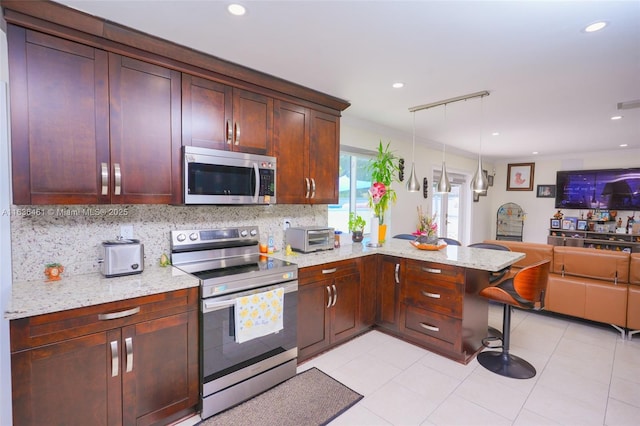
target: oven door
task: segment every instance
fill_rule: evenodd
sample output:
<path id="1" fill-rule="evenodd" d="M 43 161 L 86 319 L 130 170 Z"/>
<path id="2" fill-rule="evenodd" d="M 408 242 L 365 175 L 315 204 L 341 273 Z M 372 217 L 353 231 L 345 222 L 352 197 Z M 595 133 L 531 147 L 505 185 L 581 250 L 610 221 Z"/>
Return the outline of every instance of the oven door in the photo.
<path id="1" fill-rule="evenodd" d="M 202 300 L 201 327 L 201 344 L 203 397 L 212 394 L 291 360 L 297 358 L 297 300 L 298 280 L 237 293 Z M 235 299 L 247 295 L 269 291 L 280 287 L 284 289 L 283 329 L 277 332 L 241 343 L 236 343 L 235 332 Z"/>

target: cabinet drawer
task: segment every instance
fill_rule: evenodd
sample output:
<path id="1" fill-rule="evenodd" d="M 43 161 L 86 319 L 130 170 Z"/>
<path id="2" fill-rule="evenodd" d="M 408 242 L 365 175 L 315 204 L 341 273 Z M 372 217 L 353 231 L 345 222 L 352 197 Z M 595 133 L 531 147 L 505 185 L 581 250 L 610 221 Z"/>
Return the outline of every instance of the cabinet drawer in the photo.
<path id="1" fill-rule="evenodd" d="M 191 310 L 198 310 L 198 287 L 152 295 L 43 315 L 14 320 L 10 321 L 11 347 L 11 352 L 22 350 L 107 330 L 113 329 Z"/>
<path id="2" fill-rule="evenodd" d="M 310 280 L 316 281 L 316 280 L 328 278 L 332 279 L 352 274 L 356 274 L 360 272 L 360 260 L 357 259 L 328 263 L 311 267 L 307 267 L 299 269 L 299 279 L 302 285 Z"/>
<path id="3" fill-rule="evenodd" d="M 410 306 L 404 306 L 405 313 L 403 327 L 405 332 L 414 337 L 418 337 L 427 343 L 432 343 L 442 347 L 441 341 L 446 342 L 452 346 L 448 349 L 452 350 L 459 338 L 461 323 L 458 319 L 444 315 Z"/>
<path id="4" fill-rule="evenodd" d="M 436 279 L 432 280 L 412 281 L 407 280 L 403 283 L 402 294 L 402 300 L 406 305 L 420 308 L 459 318 L 462 318 L 463 285 L 442 280 Z"/>
<path id="5" fill-rule="evenodd" d="M 406 277 L 407 281 L 415 281 L 428 282 L 435 279 L 450 282 L 464 283 L 464 269 L 459 267 L 437 263 L 414 261 L 408 261 L 406 268 Z"/>

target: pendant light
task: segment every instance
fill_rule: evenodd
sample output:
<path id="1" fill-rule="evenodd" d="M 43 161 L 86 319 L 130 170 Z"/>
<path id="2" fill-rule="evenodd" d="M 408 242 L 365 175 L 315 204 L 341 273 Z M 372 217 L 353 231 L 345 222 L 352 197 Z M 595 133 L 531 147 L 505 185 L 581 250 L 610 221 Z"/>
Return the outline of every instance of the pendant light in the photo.
<path id="1" fill-rule="evenodd" d="M 442 167 L 440 177 L 435 191 L 438 193 L 447 193 L 451 192 L 451 186 L 449 178 L 446 170 L 445 159 L 446 145 L 443 141 L 443 152 Z M 444 109 L 445 119 L 445 126 L 446 124 L 446 104 L 444 105 L 445 111 Z"/>
<path id="2" fill-rule="evenodd" d="M 420 185 L 415 173 L 415 110 L 413 113 L 413 141 L 412 164 L 411 171 L 406 187 L 409 192 L 416 192 L 420 191 Z"/>
<path id="3" fill-rule="evenodd" d="M 478 167 L 472 180 L 471 184 L 471 188 L 474 192 L 478 193 L 482 193 L 486 191 L 489 187 L 488 180 L 483 171 L 481 155 L 482 145 L 483 118 L 483 96 L 481 96 L 481 114 L 480 137 L 480 143 L 478 157 Z"/>

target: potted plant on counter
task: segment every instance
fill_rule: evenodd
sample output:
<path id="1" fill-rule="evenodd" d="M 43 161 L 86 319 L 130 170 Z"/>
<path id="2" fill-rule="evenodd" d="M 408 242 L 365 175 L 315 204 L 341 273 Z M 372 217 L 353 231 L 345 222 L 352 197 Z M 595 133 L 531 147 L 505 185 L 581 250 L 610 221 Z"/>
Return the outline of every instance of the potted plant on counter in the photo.
<path id="1" fill-rule="evenodd" d="M 389 207 L 390 203 L 395 203 L 397 198 L 397 194 L 391 186 L 392 182 L 397 180 L 397 173 L 399 169 L 397 158 L 390 150 L 390 141 L 385 147 L 380 140 L 376 157 L 368 162 L 367 169 L 371 174 L 372 185 L 369 191 L 369 206 L 374 210 L 374 215 L 378 218 L 379 226 L 379 241 L 384 242 L 386 233 L 385 214 Z"/>
<path id="2" fill-rule="evenodd" d="M 349 216 L 348 227 L 349 231 L 352 232 L 352 242 L 361 242 L 363 239 L 363 232 L 366 222 L 362 217 L 353 212 L 351 212 Z"/>

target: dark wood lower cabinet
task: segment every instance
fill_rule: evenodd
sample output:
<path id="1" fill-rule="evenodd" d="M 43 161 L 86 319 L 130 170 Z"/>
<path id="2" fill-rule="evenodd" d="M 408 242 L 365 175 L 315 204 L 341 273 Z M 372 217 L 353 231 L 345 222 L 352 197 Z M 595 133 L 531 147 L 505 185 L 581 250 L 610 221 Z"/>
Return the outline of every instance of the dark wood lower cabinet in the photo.
<path id="1" fill-rule="evenodd" d="M 165 424 L 195 410 L 198 402 L 198 323 L 197 304 L 198 292 L 196 288 L 52 314 L 11 321 L 13 413 L 14 425 L 36 425 L 49 424 L 72 425 L 142 425 Z M 104 320 L 99 320 L 100 313 L 126 312 L 136 308 L 140 311 L 126 317 Z"/>
<path id="2" fill-rule="evenodd" d="M 361 259 L 356 259 L 331 263 L 300 269 L 299 274 L 298 307 L 298 340 L 299 360 L 301 361 L 328 349 L 333 345 L 343 342 L 367 329 L 372 324 L 365 322 L 366 314 L 363 310 L 361 286 Z"/>
<path id="3" fill-rule="evenodd" d="M 378 273 L 376 285 L 376 325 L 384 329 L 391 331 L 396 331 L 398 327 L 400 304 L 400 276 L 404 271 L 404 259 L 396 257 L 383 255 L 377 255 L 377 269 Z"/>

